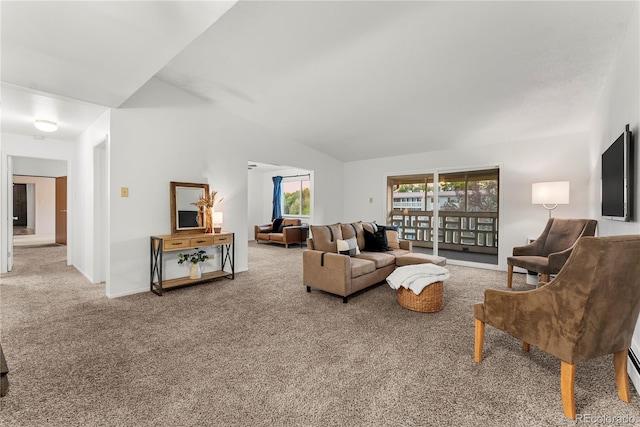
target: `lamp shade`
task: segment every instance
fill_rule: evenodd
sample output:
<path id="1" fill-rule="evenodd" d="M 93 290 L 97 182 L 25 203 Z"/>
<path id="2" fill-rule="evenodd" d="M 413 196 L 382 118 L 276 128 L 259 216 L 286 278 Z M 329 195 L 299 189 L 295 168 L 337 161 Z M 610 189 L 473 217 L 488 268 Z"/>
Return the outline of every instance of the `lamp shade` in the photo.
<path id="1" fill-rule="evenodd" d="M 221 212 L 217 212 L 217 211 L 212 213 L 212 223 L 215 224 L 222 224 L 223 222 L 223 213 Z"/>
<path id="2" fill-rule="evenodd" d="M 532 204 L 569 204 L 570 190 L 570 185 L 569 181 L 561 181 L 557 182 L 552 182 L 532 183 Z"/>

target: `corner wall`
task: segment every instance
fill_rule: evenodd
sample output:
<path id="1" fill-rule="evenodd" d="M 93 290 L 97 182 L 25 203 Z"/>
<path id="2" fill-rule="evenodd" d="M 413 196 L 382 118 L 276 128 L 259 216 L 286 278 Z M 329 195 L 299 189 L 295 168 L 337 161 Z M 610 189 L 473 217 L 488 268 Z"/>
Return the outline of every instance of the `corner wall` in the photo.
<path id="1" fill-rule="evenodd" d="M 635 1 L 635 10 L 628 24 L 626 35 L 599 101 L 589 137 L 590 156 L 589 160 L 590 174 L 590 201 L 589 206 L 592 217 L 599 219 L 599 235 L 604 236 L 632 234 L 640 234 L 640 77 L 640 4 Z M 601 217 L 601 153 L 624 131 L 626 123 L 630 125 L 635 145 L 635 202 L 633 218 L 631 222 L 612 221 Z M 636 358 L 640 360 L 640 319 L 639 317 L 632 340 L 631 349 Z M 628 371 L 636 389 L 640 394 L 640 370 L 629 362 Z"/>
<path id="2" fill-rule="evenodd" d="M 314 217 L 321 222 L 338 221 L 342 215 L 342 163 L 314 150 L 294 142 L 274 131 L 263 128 L 154 78 L 111 115 L 110 156 L 110 255 L 111 259 L 109 297 L 149 291 L 149 236 L 170 233 L 169 182 L 174 181 L 207 183 L 225 199 L 216 208 L 224 213 L 223 230 L 235 232 L 236 273 L 249 269 L 248 256 L 248 183 L 247 164 L 249 160 L 269 164 L 294 164 L 298 167 L 315 171 L 316 182 L 314 199 L 323 209 L 316 209 Z M 120 187 L 129 187 L 129 198 L 120 198 Z M 165 262 L 174 268 L 171 259 Z"/>

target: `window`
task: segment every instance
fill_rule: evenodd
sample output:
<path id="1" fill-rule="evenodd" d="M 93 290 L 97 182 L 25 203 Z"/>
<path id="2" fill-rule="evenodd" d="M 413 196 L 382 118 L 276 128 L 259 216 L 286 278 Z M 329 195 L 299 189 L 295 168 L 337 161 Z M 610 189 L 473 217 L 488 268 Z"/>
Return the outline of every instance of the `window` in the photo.
<path id="1" fill-rule="evenodd" d="M 310 216 L 310 202 L 311 198 L 310 189 L 310 180 L 309 175 L 302 175 L 304 176 L 286 177 L 284 178 L 282 183 L 283 199 L 283 216 Z"/>
<path id="2" fill-rule="evenodd" d="M 439 175 L 439 180 L 440 210 L 447 211 L 476 212 L 498 212 L 498 169 L 490 170 L 456 173 L 447 173 Z"/>

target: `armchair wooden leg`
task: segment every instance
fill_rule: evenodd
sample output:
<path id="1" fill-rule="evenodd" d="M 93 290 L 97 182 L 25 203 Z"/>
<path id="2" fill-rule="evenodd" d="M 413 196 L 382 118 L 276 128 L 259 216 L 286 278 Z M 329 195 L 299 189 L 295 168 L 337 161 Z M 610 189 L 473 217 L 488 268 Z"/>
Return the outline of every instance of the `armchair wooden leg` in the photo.
<path id="1" fill-rule="evenodd" d="M 522 347 L 523 351 L 528 352 L 530 351 L 530 344 L 526 342 L 523 341 L 523 343 Z"/>
<path id="2" fill-rule="evenodd" d="M 564 414 L 569 419 L 575 420 L 576 416 L 574 382 L 575 384 L 575 371 L 576 365 L 561 361 L 561 390 Z"/>
<path id="3" fill-rule="evenodd" d="M 630 403 L 629 385 L 627 371 L 627 365 L 628 349 L 627 349 L 614 353 L 614 367 L 619 398 L 626 403 Z"/>
<path id="4" fill-rule="evenodd" d="M 507 271 L 508 277 L 508 281 L 507 286 L 508 288 L 512 288 L 513 270 L 513 265 L 508 265 L 508 273 Z"/>
<path id="5" fill-rule="evenodd" d="M 476 363 L 480 363 L 482 360 L 483 344 L 485 327 L 485 323 L 475 318 L 475 344 L 474 359 Z"/>
<path id="6" fill-rule="evenodd" d="M 549 282 L 550 280 L 550 275 L 548 274 L 541 274 L 540 276 L 540 280 L 543 282 Z"/>

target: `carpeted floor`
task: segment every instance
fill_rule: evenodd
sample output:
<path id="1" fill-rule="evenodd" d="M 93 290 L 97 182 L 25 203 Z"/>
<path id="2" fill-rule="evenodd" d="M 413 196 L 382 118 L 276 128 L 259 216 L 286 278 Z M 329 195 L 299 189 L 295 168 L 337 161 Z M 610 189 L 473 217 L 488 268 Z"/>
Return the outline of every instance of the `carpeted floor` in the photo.
<path id="1" fill-rule="evenodd" d="M 451 279 L 445 282 L 445 309 L 435 314 L 414 313 L 398 306 L 394 293 L 385 283 L 351 298 L 348 304 L 333 296 L 317 291 L 308 294 L 302 284 L 301 249 L 250 243 L 249 271 L 236 275 L 234 282 L 226 279 L 172 291 L 161 298 L 149 292 L 111 300 L 104 297 L 104 286 L 90 284 L 64 261 L 64 247 L 16 248 L 14 272 L 1 277 L 1 342 L 10 367 L 10 393 L 0 400 L 0 425 L 5 426 L 363 426 L 520 426 L 575 425 L 564 417 L 561 402 L 558 360 L 532 347 L 531 353 L 522 353 L 520 341 L 487 326 L 483 364 L 473 363 L 473 303 L 481 301 L 484 287 L 505 288 L 506 273 L 450 265 Z M 611 356 L 578 364 L 576 384 L 577 413 L 598 417 L 634 417 L 640 423 L 640 399 L 632 385 L 632 404 L 618 400 Z M 529 289 L 522 274 L 515 278 L 514 290 Z"/>

